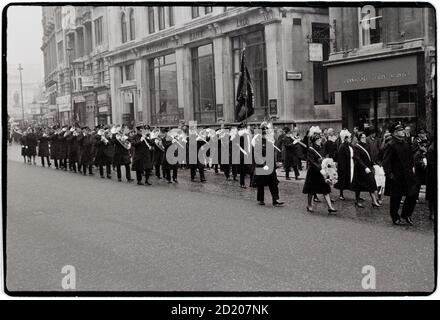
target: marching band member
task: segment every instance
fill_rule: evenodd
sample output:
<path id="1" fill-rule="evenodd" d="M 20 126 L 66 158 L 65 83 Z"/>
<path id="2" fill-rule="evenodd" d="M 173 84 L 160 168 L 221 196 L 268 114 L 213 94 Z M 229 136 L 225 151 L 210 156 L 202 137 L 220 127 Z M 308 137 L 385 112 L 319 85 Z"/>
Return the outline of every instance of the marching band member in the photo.
<path id="1" fill-rule="evenodd" d="M 77 138 L 81 129 L 73 127 L 69 130 L 70 132 L 71 133 L 67 135 L 66 140 L 68 147 L 69 169 L 72 172 L 77 173 L 77 164 L 79 161 L 79 144 Z M 80 172 L 80 170 L 78 167 L 78 172 Z"/>
<path id="2" fill-rule="evenodd" d="M 47 160 L 48 166 L 50 168 L 51 164 L 49 157 L 50 156 L 49 149 L 49 129 L 45 128 L 43 133 L 38 137 L 38 156 L 40 156 L 42 166 L 45 167 L 45 163 L 44 158 L 48 159 Z"/>
<path id="3" fill-rule="evenodd" d="M 19 140 L 21 145 L 21 154 L 23 157 L 25 165 L 27 161 L 27 132 L 28 131 L 24 130 L 21 135 Z M 30 164 L 30 159 L 29 162 Z"/>
<path id="4" fill-rule="evenodd" d="M 166 128 L 164 129 L 165 135 L 162 140 L 163 141 L 162 143 L 164 147 L 164 155 L 162 165 L 164 172 L 164 176 L 168 183 L 172 183 L 171 180 L 171 170 L 172 172 L 172 179 L 174 183 L 178 183 L 177 178 L 177 172 L 178 164 L 173 164 L 169 163 L 167 158 L 166 155 L 168 149 L 173 145 L 178 143 L 178 142 L 175 137 L 169 134 L 167 134 L 169 130 Z M 178 150 L 177 147 L 174 153 L 174 156 L 177 157 Z"/>
<path id="5" fill-rule="evenodd" d="M 152 133 L 150 138 L 153 140 L 153 165 L 155 170 L 155 174 L 158 179 L 161 179 L 161 166 L 163 162 L 164 154 L 164 147 L 162 143 L 162 139 L 164 138 L 163 129 L 154 129 Z M 162 176 L 165 176 L 164 171 L 162 166 Z"/>
<path id="6" fill-rule="evenodd" d="M 130 164 L 131 164 L 131 153 L 130 155 L 131 144 L 127 135 L 127 131 L 121 133 L 121 128 L 117 127 L 115 132 L 112 137 L 112 143 L 114 144 L 114 148 L 113 165 L 116 166 L 117 174 L 118 181 L 121 182 L 122 180 L 121 166 L 125 166 L 125 170 L 126 178 L 127 182 L 132 182 L 134 179 L 131 178 Z"/>
<path id="7" fill-rule="evenodd" d="M 67 158 L 68 154 L 66 138 L 68 134 L 67 129 L 68 131 L 67 125 L 64 125 L 59 135 L 58 136 L 59 148 L 59 152 L 60 168 L 64 170 L 65 171 L 67 171 Z"/>
<path id="8" fill-rule="evenodd" d="M 249 183 L 249 187 L 253 186 L 252 185 L 253 171 L 253 160 L 252 153 L 253 155 L 251 141 L 250 128 L 246 127 L 245 123 L 241 123 L 238 128 L 239 128 L 238 134 L 239 138 L 240 152 L 240 162 L 238 167 L 240 176 L 240 187 L 246 189 L 245 180 L 246 175 L 249 175 L 250 179 Z"/>
<path id="9" fill-rule="evenodd" d="M 299 180 L 299 168 L 301 165 L 301 161 L 303 146 L 300 138 L 298 135 L 298 130 L 295 126 L 293 133 L 290 133 L 290 128 L 286 127 L 283 130 L 285 133 L 282 143 L 285 149 L 283 155 L 283 162 L 285 169 L 286 180 L 290 180 L 290 169 L 293 168 L 295 175 L 295 180 Z"/>
<path id="10" fill-rule="evenodd" d="M 112 153 L 112 149 L 113 145 L 110 141 L 110 138 L 105 130 L 101 128 L 98 131 L 95 140 L 96 153 L 95 158 L 94 164 L 99 168 L 100 177 L 105 179 L 104 172 L 104 165 L 106 168 L 106 177 L 111 180 L 111 171 Z"/>
<path id="11" fill-rule="evenodd" d="M 83 173 L 83 175 L 87 175 L 87 169 L 90 176 L 94 175 L 92 168 L 94 161 L 94 144 L 96 139 L 90 132 L 90 128 L 87 126 L 82 127 L 82 133 L 78 137 L 78 141 L 80 148 L 80 159 L 78 171 Z"/>
<path id="12" fill-rule="evenodd" d="M 53 126 L 51 132 L 49 136 L 50 146 L 50 157 L 54 162 L 54 164 L 57 171 L 59 169 L 59 165 L 58 161 L 59 157 L 59 143 L 58 139 L 59 127 L 57 126 Z"/>
<path id="13" fill-rule="evenodd" d="M 189 135 L 187 139 L 187 145 L 188 161 L 190 168 L 191 181 L 194 182 L 195 180 L 196 171 L 198 171 L 200 176 L 200 181 L 205 184 L 206 180 L 204 170 L 204 164 L 200 160 L 198 156 L 200 150 L 206 143 L 205 137 L 197 132 L 196 128 L 190 130 Z M 190 149 L 189 145 L 190 141 L 195 142 L 196 144 L 195 163 L 191 163 L 191 159 L 193 160 L 190 154 Z"/>
<path id="14" fill-rule="evenodd" d="M 29 159 L 29 163 L 31 162 L 31 158 L 32 158 L 32 162 L 35 166 L 36 165 L 36 161 L 35 158 L 37 153 L 36 148 L 37 150 L 37 143 L 38 145 L 37 137 L 35 133 L 34 129 L 30 128 L 29 127 L 28 132 L 26 139 L 27 151 L 27 155 Z"/>
<path id="15" fill-rule="evenodd" d="M 148 138 L 149 130 L 145 129 L 144 124 L 140 123 L 136 126 L 137 133 L 133 137 L 131 143 L 134 149 L 134 153 L 132 165 L 132 171 L 136 171 L 137 185 L 144 185 L 142 182 L 142 174 L 145 173 L 145 185 L 151 185 L 149 179 L 153 165 L 152 160 L 153 141 Z"/>
<path id="16" fill-rule="evenodd" d="M 276 173 L 275 150 L 272 150 L 273 154 L 272 164 L 272 168 L 270 168 L 265 160 L 267 153 L 267 148 L 274 148 L 274 141 L 268 137 L 267 133 L 268 127 L 263 123 L 261 127 L 263 133 L 255 135 L 252 141 L 252 145 L 261 144 L 261 155 L 255 152 L 255 172 L 253 182 L 257 188 L 257 200 L 259 205 L 265 205 L 264 198 L 264 188 L 268 185 L 272 198 L 273 206 L 278 207 L 283 206 L 284 202 L 279 202 L 279 196 L 278 181 Z M 263 172 L 266 174 L 260 174 L 259 170 L 263 169 L 264 171 L 271 170 L 271 172 Z"/>

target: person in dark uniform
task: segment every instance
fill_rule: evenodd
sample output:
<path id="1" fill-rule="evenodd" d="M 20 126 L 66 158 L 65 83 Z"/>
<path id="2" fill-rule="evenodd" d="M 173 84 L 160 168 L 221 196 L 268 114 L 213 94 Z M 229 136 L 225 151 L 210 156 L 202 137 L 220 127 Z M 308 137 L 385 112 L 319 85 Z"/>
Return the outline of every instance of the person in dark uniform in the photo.
<path id="1" fill-rule="evenodd" d="M 351 182 L 353 178 L 354 168 L 354 163 L 353 158 L 354 152 L 351 144 L 352 140 L 351 133 L 347 130 L 343 130 L 340 132 L 340 136 L 342 143 L 338 150 L 337 162 L 338 180 L 334 187 L 340 190 L 339 200 L 345 200 L 344 194 L 344 190 L 350 190 Z"/>
<path id="2" fill-rule="evenodd" d="M 58 139 L 60 130 L 58 126 L 53 126 L 51 132 L 49 136 L 50 146 L 50 157 L 54 162 L 55 167 L 58 171 L 59 167 L 59 161 L 58 163 L 59 157 L 59 141 Z"/>
<path id="3" fill-rule="evenodd" d="M 206 139 L 202 136 L 197 133 L 196 129 L 192 129 L 189 133 L 187 140 L 187 152 L 188 156 L 187 157 L 190 169 L 191 182 L 195 181 L 196 172 L 198 171 L 200 176 L 200 180 L 203 184 L 206 182 L 204 170 L 204 164 L 200 160 L 198 156 L 200 150 L 206 143 Z M 190 143 L 196 143 L 196 149 L 192 150 L 190 147 Z"/>
<path id="4" fill-rule="evenodd" d="M 104 166 L 106 169 L 106 177 L 111 180 L 111 167 L 113 154 L 112 149 L 114 144 L 110 141 L 111 139 L 106 130 L 101 128 L 99 129 L 95 138 L 95 153 L 96 151 L 94 165 L 99 168 L 100 177 L 105 179 L 104 172 Z"/>
<path id="5" fill-rule="evenodd" d="M 123 134 L 119 130 L 112 136 L 111 140 L 114 145 L 114 149 L 113 164 L 116 168 L 118 181 L 121 182 L 122 180 L 121 166 L 125 167 L 126 180 L 129 182 L 134 181 L 131 177 L 131 172 L 130 168 L 131 160 L 130 147 L 131 149 L 131 143 L 129 143 L 127 135 Z"/>
<path id="6" fill-rule="evenodd" d="M 353 179 L 351 185 L 351 190 L 355 192 L 356 199 L 355 206 L 360 208 L 364 208 L 364 206 L 361 202 L 360 197 L 360 192 L 369 192 L 372 200 L 372 204 L 373 208 L 378 208 L 382 206 L 378 202 L 377 187 L 374 174 L 373 161 L 370 152 L 365 133 L 359 132 L 357 135 L 357 144 L 353 147 L 354 153 L 353 157 L 354 163 L 354 168 Z"/>
<path id="7" fill-rule="evenodd" d="M 414 170 L 413 155 L 411 149 L 411 145 L 407 142 L 404 128 L 399 121 L 391 125 L 390 130 L 392 134 L 392 139 L 385 148 L 383 160 L 383 166 L 386 178 L 385 189 L 385 195 L 390 196 L 390 213 L 393 223 L 400 226 L 402 223 L 401 219 L 404 219 L 409 225 L 413 225 L 411 216 L 415 207 L 418 190 L 417 182 Z M 403 196 L 405 196 L 405 200 L 403 206 L 401 215 L 399 215 L 400 204 Z"/>
<path id="8" fill-rule="evenodd" d="M 96 138 L 91 135 L 90 130 L 91 129 L 87 126 L 82 127 L 82 133 L 78 137 L 78 141 L 80 149 L 80 159 L 79 166 L 78 170 L 84 174 L 82 175 L 87 175 L 87 169 L 90 176 L 94 175 L 92 169 L 94 161 L 94 145 Z"/>
<path id="9" fill-rule="evenodd" d="M 427 156 L 427 150 L 428 142 L 429 141 L 425 140 L 423 141 L 419 141 L 418 143 L 417 150 L 414 155 L 414 159 L 415 173 L 417 181 L 418 186 L 417 201 L 419 200 L 419 195 L 421 186 L 426 185 L 426 178 Z"/>
<path id="10" fill-rule="evenodd" d="M 283 129 L 285 133 L 282 143 L 284 147 L 283 158 L 283 164 L 284 164 L 286 180 L 290 180 L 290 172 L 292 168 L 295 175 L 295 180 L 299 180 L 299 176 L 300 174 L 299 169 L 301 166 L 301 161 L 303 149 L 301 140 L 298 135 L 298 131 L 296 127 L 295 127 L 293 132 L 294 133 L 290 134 L 290 128 L 286 127 Z"/>
<path id="11" fill-rule="evenodd" d="M 49 167 L 51 166 L 49 149 L 49 140 L 50 142 L 49 133 L 49 129 L 45 128 L 43 132 L 38 137 L 38 155 L 41 159 L 41 164 L 44 168 L 45 167 L 45 163 L 44 158 L 46 158 L 48 166 Z"/>
<path id="12" fill-rule="evenodd" d="M 26 139 L 27 151 L 27 155 L 30 163 L 32 157 L 32 162 L 35 166 L 36 165 L 36 161 L 35 159 L 37 152 L 37 147 L 38 143 L 37 136 L 34 130 L 35 129 L 30 128 L 29 127 L 28 132 Z"/>
<path id="13" fill-rule="evenodd" d="M 253 182 L 257 189 L 257 200 L 259 205 L 265 205 L 265 201 L 264 190 L 266 186 L 268 187 L 272 197 L 272 202 L 273 206 L 278 207 L 283 206 L 284 202 L 279 202 L 279 191 L 278 186 L 279 182 L 276 173 L 276 167 L 274 141 L 267 136 L 268 127 L 264 124 L 260 125 L 261 134 L 256 134 L 251 142 L 254 147 L 255 170 Z M 272 162 L 268 164 L 266 157 L 270 151 L 269 147 L 272 148 L 273 159 L 268 160 Z M 261 153 L 259 152 L 258 148 L 261 148 Z"/>
<path id="14" fill-rule="evenodd" d="M 430 215 L 430 220 L 434 220 L 436 215 L 437 209 L 437 185 L 436 181 L 437 175 L 437 170 L 436 151 L 435 149 L 436 145 L 433 140 L 427 151 L 427 155 L 426 178 L 426 191 L 425 198 L 428 203 Z"/>
<path id="15" fill-rule="evenodd" d="M 164 147 L 164 155 L 162 165 L 164 172 L 164 178 L 169 182 L 167 183 L 172 183 L 171 180 L 172 179 L 174 183 L 178 183 L 177 178 L 177 173 L 178 165 L 177 163 L 173 164 L 168 161 L 167 157 L 167 153 L 170 147 L 174 145 L 175 145 L 175 147 L 174 156 L 177 157 L 178 153 L 178 146 L 176 140 L 171 136 L 167 134 L 169 128 L 165 128 L 164 131 L 165 135 L 162 139 L 162 144 Z"/>
<path id="16" fill-rule="evenodd" d="M 63 126 L 62 130 L 58 136 L 59 150 L 60 169 L 62 169 L 67 172 L 67 164 L 68 152 L 66 138 L 69 133 L 68 134 L 68 130 L 67 125 Z"/>
<path id="17" fill-rule="evenodd" d="M 70 130 L 70 134 L 66 137 L 66 141 L 68 145 L 68 149 L 69 167 L 70 171 L 77 173 L 77 165 L 79 162 L 79 148 L 78 137 L 80 133 L 80 128 L 78 128 L 72 127 Z M 80 172 L 80 169 L 78 164 L 78 172 Z"/>
<path id="18" fill-rule="evenodd" d="M 139 123 L 136 127 L 137 132 L 132 138 L 131 143 L 134 149 L 134 153 L 132 165 L 132 171 L 136 171 L 137 185 L 144 185 L 142 182 L 142 174 L 145 174 L 145 185 L 151 185 L 149 179 L 153 165 L 152 159 L 153 141 L 148 138 L 148 131 L 142 123 Z"/>
<path id="19" fill-rule="evenodd" d="M 238 167 L 240 176 L 240 187 L 246 189 L 246 184 L 245 179 L 248 174 L 249 176 L 249 187 L 253 186 L 252 185 L 253 171 L 254 171 L 253 166 L 253 161 L 252 154 L 253 156 L 251 141 L 252 137 L 251 136 L 250 128 L 246 128 L 246 126 L 243 122 L 239 127 L 239 133 L 238 131 L 240 150 L 240 163 Z"/>
<path id="20" fill-rule="evenodd" d="M 330 184 L 326 182 L 321 172 L 321 163 L 323 159 L 323 151 L 321 146 L 322 142 L 321 135 L 319 132 L 309 132 L 310 135 L 309 140 L 309 147 L 307 153 L 307 162 L 308 168 L 302 193 L 308 195 L 308 204 L 306 208 L 308 212 L 313 212 L 313 198 L 315 194 L 323 194 L 327 204 L 329 214 L 333 214 L 338 211 L 333 208 L 330 196 L 331 189 Z"/>
<path id="21" fill-rule="evenodd" d="M 27 161 L 27 131 L 25 130 L 23 130 L 22 135 L 21 135 L 19 140 L 21 147 L 21 155 L 23 156 L 24 162 L 25 164 Z M 30 165 L 30 161 L 29 159 L 29 163 Z"/>
<path id="22" fill-rule="evenodd" d="M 155 172 L 155 177 L 156 175 L 157 179 L 161 179 L 161 172 L 162 170 L 162 176 L 165 176 L 163 166 L 161 170 L 161 167 L 163 162 L 164 154 L 164 147 L 162 144 L 164 136 L 162 129 L 161 128 L 161 132 L 153 139 L 153 153 L 152 151 L 153 159 L 153 164 Z"/>

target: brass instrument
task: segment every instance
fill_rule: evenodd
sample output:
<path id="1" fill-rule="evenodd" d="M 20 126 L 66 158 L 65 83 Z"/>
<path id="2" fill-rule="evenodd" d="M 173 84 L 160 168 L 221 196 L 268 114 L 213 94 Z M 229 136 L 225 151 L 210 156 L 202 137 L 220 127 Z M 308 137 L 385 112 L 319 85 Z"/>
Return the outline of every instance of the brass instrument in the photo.
<path id="1" fill-rule="evenodd" d="M 109 141 L 106 136 L 105 133 L 106 133 L 104 129 L 99 129 L 97 133 L 97 135 L 98 135 L 101 137 L 101 141 L 105 143 L 106 144 L 110 143 L 109 142 Z"/>
<path id="2" fill-rule="evenodd" d="M 131 148 L 131 144 L 128 139 L 128 136 L 124 134 L 118 133 L 115 135 L 115 139 L 121 144 L 121 146 L 128 150 Z"/>
<path id="3" fill-rule="evenodd" d="M 148 148 L 151 150 L 153 149 L 151 145 L 147 142 L 147 136 L 149 136 L 149 134 L 150 134 L 148 130 L 144 129 L 142 129 L 141 136 L 142 134 L 141 141 L 144 141 Z"/>

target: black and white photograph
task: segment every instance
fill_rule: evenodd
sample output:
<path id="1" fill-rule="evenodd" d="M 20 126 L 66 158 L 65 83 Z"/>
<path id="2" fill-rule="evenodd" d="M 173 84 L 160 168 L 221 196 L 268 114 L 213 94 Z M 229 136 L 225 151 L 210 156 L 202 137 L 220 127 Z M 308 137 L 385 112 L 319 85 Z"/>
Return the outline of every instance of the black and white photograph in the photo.
<path id="1" fill-rule="evenodd" d="M 7 296 L 125 296 L 172 297 L 235 296 L 239 297 L 355 295 L 430 296 L 437 288 L 437 95 L 436 70 L 437 12 L 434 4 L 427 2 L 307 2 L 93 2 L 17 2 L 3 5 L 2 113 L 3 287 Z M 168 314 L 186 315 L 188 311 L 179 305 Z M 217 310 L 191 310 L 204 318 Z M 262 315 L 265 307 L 255 305 L 249 312 Z"/>

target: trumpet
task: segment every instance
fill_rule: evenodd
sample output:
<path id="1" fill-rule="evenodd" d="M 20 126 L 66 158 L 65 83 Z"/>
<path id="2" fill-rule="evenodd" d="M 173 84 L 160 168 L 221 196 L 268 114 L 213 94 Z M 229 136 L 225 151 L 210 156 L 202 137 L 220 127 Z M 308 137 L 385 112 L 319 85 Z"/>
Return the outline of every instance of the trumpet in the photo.
<path id="1" fill-rule="evenodd" d="M 131 144 L 128 140 L 128 136 L 119 133 L 115 135 L 115 139 L 126 149 L 129 150 L 131 148 Z"/>
<path id="2" fill-rule="evenodd" d="M 152 150 L 152 146 L 147 142 L 147 137 L 150 133 L 146 130 L 143 130 L 141 134 L 142 135 L 141 140 L 141 141 L 143 140 L 149 149 Z"/>

